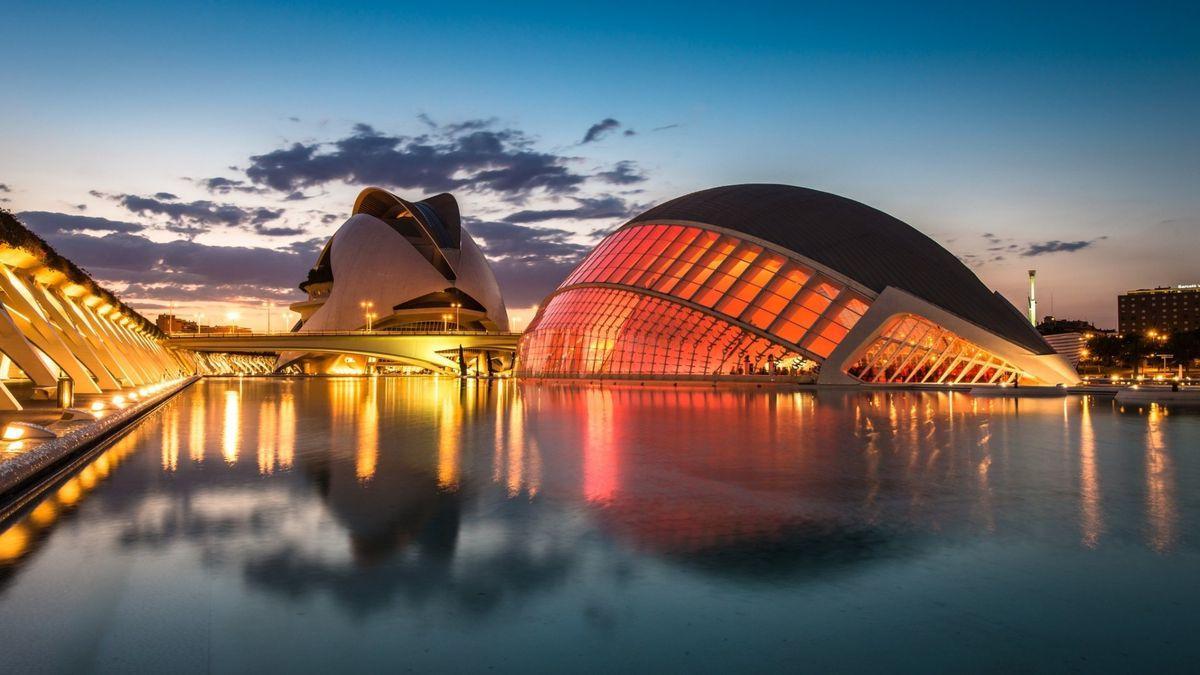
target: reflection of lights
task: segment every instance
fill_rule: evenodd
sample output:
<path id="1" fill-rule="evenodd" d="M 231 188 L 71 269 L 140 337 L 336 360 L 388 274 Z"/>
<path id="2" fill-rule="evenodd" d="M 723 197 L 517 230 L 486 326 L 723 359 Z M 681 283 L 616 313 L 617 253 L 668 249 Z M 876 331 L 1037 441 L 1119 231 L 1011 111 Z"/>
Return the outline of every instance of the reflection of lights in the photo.
<path id="1" fill-rule="evenodd" d="M 170 406 L 163 418 L 163 426 L 161 432 L 161 461 L 163 472 L 173 472 L 178 469 L 179 448 L 179 423 L 178 406 Z"/>
<path id="2" fill-rule="evenodd" d="M 1081 518 L 1082 539 L 1085 546 L 1095 548 L 1098 544 L 1102 527 L 1102 515 L 1100 509 L 1100 486 L 1095 454 L 1095 440 L 1090 413 L 1090 400 L 1084 399 L 1081 414 L 1080 444 Z"/>
<path id="3" fill-rule="evenodd" d="M 291 468 L 294 456 L 296 419 L 294 401 L 291 393 L 285 393 L 282 397 L 280 404 L 278 440 L 278 447 L 277 456 L 280 470 L 287 470 Z"/>
<path id="4" fill-rule="evenodd" d="M 584 496 L 588 501 L 604 503 L 611 500 L 617 485 L 617 474 L 616 445 L 613 440 L 612 402 L 610 398 L 610 392 L 603 390 L 588 390 L 584 396 L 585 431 L 584 446 Z"/>
<path id="5" fill-rule="evenodd" d="M 192 462 L 199 463 L 203 462 L 205 451 L 205 417 L 204 398 L 197 396 L 193 400 L 189 416 L 189 434 L 188 447 L 189 457 Z"/>
<path id="6" fill-rule="evenodd" d="M 1165 447 L 1161 425 L 1164 409 L 1156 403 L 1151 403 L 1147 419 L 1146 453 L 1145 457 L 1146 471 L 1146 495 L 1147 518 L 1150 526 L 1151 546 L 1157 551 L 1162 552 L 1170 548 L 1174 539 L 1175 508 L 1172 482 L 1173 474 L 1171 458 Z"/>
<path id="7" fill-rule="evenodd" d="M 361 415 L 357 427 L 358 445 L 355 466 L 357 479 L 363 482 L 368 482 L 373 478 L 376 472 L 378 460 L 378 429 L 377 380 L 371 380 L 367 394 L 361 408 Z"/>
<path id="8" fill-rule="evenodd" d="M 258 424 L 258 437 L 257 456 L 259 473 L 263 475 L 269 475 L 274 472 L 276 464 L 276 426 L 275 403 L 270 400 L 264 400 L 260 405 Z"/>
<path id="9" fill-rule="evenodd" d="M 225 402 L 222 441 L 222 456 L 229 465 L 236 464 L 238 457 L 240 434 L 240 400 L 238 390 L 230 389 L 225 392 Z"/>
<path id="10" fill-rule="evenodd" d="M 10 424 L 5 426 L 2 435 L 3 440 L 10 441 L 14 441 L 20 439 L 24 436 L 24 429 L 19 426 Z"/>
<path id="11" fill-rule="evenodd" d="M 124 405 L 126 401 L 125 397 L 121 395 L 116 395 L 111 398 L 113 404 L 118 407 L 120 407 Z"/>
<path id="12" fill-rule="evenodd" d="M 94 412 L 102 412 L 105 408 L 105 404 L 100 401 L 95 401 L 90 405 L 90 410 Z"/>

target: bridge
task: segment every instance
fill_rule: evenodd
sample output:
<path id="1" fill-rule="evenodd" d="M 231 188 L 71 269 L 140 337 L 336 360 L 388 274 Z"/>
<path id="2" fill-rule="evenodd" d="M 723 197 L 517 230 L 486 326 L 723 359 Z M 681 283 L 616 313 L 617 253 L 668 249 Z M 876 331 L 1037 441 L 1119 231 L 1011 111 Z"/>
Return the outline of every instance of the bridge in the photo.
<path id="1" fill-rule="evenodd" d="M 418 332 L 358 331 L 275 332 L 265 333 L 201 333 L 173 334 L 168 337 L 169 346 L 201 352 L 252 352 L 302 355 L 306 353 L 353 354 L 425 368 L 433 371 L 466 375 L 469 368 L 480 374 L 511 370 L 520 333 L 470 331 Z"/>

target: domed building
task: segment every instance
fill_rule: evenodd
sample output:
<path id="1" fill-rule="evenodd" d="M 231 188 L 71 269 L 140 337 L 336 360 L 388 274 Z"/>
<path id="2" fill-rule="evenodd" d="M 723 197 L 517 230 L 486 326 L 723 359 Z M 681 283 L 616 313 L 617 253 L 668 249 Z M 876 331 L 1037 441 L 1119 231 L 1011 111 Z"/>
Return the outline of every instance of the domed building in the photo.
<path id="1" fill-rule="evenodd" d="M 290 306 L 301 318 L 292 330 L 298 332 L 361 330 L 416 332 L 476 331 L 508 331 L 508 317 L 499 286 L 481 249 L 462 226 L 456 198 L 445 193 L 417 201 L 408 201 L 380 188 L 367 188 L 357 196 L 351 217 L 333 234 L 300 287 L 309 297 Z M 341 355 L 290 353 L 280 354 L 279 367 L 301 360 L 307 361 L 308 369 L 327 372 L 334 363 L 346 360 Z"/>
<path id="2" fill-rule="evenodd" d="M 792 375 L 826 384 L 1074 384 L 1080 378 L 1008 301 L 988 288 L 955 256 L 906 223 L 858 202 L 824 192 L 786 185 L 753 184 L 712 188 L 671 200 L 639 215 L 603 240 L 544 302 L 519 343 L 518 374 L 528 377 L 683 378 L 758 375 Z"/>

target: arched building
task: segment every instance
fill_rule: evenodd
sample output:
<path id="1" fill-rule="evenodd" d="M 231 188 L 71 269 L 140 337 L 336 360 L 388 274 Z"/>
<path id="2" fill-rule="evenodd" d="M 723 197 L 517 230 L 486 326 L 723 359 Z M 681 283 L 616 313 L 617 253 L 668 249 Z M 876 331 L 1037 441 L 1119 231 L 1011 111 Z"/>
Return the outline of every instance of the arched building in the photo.
<path id="1" fill-rule="evenodd" d="M 638 216 L 604 239 L 543 303 L 521 341 L 517 374 L 535 377 L 683 377 L 810 372 L 825 384 L 1075 383 L 1079 377 L 1007 300 L 989 289 L 952 254 L 909 225 L 866 205 L 824 192 L 784 185 L 754 184 L 712 188 L 671 200 Z"/>
<path id="2" fill-rule="evenodd" d="M 456 198 L 445 193 L 412 203 L 380 188 L 367 188 L 357 196 L 351 217 L 329 239 L 300 287 L 309 297 L 290 306 L 301 318 L 292 331 L 305 332 L 360 330 L 370 326 L 373 330 L 414 332 L 479 331 L 508 331 L 508 317 L 498 283 L 482 251 L 462 225 Z M 328 362 L 318 365 L 331 366 L 337 356 L 294 353 L 281 354 L 279 367 L 301 359 Z"/>

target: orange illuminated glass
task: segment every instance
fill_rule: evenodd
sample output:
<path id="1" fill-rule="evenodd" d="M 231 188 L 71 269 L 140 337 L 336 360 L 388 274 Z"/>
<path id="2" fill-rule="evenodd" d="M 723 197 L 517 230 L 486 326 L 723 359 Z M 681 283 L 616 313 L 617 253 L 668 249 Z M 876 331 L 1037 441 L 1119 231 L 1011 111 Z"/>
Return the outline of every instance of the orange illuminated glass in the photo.
<path id="1" fill-rule="evenodd" d="M 551 298 L 534 327 L 524 334 L 519 349 L 519 373 L 528 376 L 680 375 L 765 374 L 799 369 L 804 359 L 797 353 L 710 314 L 665 299 L 618 289 L 588 287 L 565 290 Z"/>
<path id="2" fill-rule="evenodd" d="M 562 290 L 577 284 L 602 283 L 656 291 L 712 310 L 735 321 L 741 321 L 818 355 L 831 350 L 848 332 L 867 309 L 868 298 L 846 288 L 844 284 L 785 256 L 739 238 L 697 227 L 651 223 L 627 227 L 605 239 L 563 283 Z M 814 326 L 831 323 L 838 327 L 822 327 L 819 335 L 807 335 Z M 828 322 L 818 321 L 828 315 Z"/>
<path id="3" fill-rule="evenodd" d="M 866 382 L 885 383 L 969 384 L 1020 382 L 1032 381 L 1019 368 L 928 320 L 914 315 L 901 315 L 890 320 L 878 338 L 870 344 L 859 359 L 846 372 Z"/>

